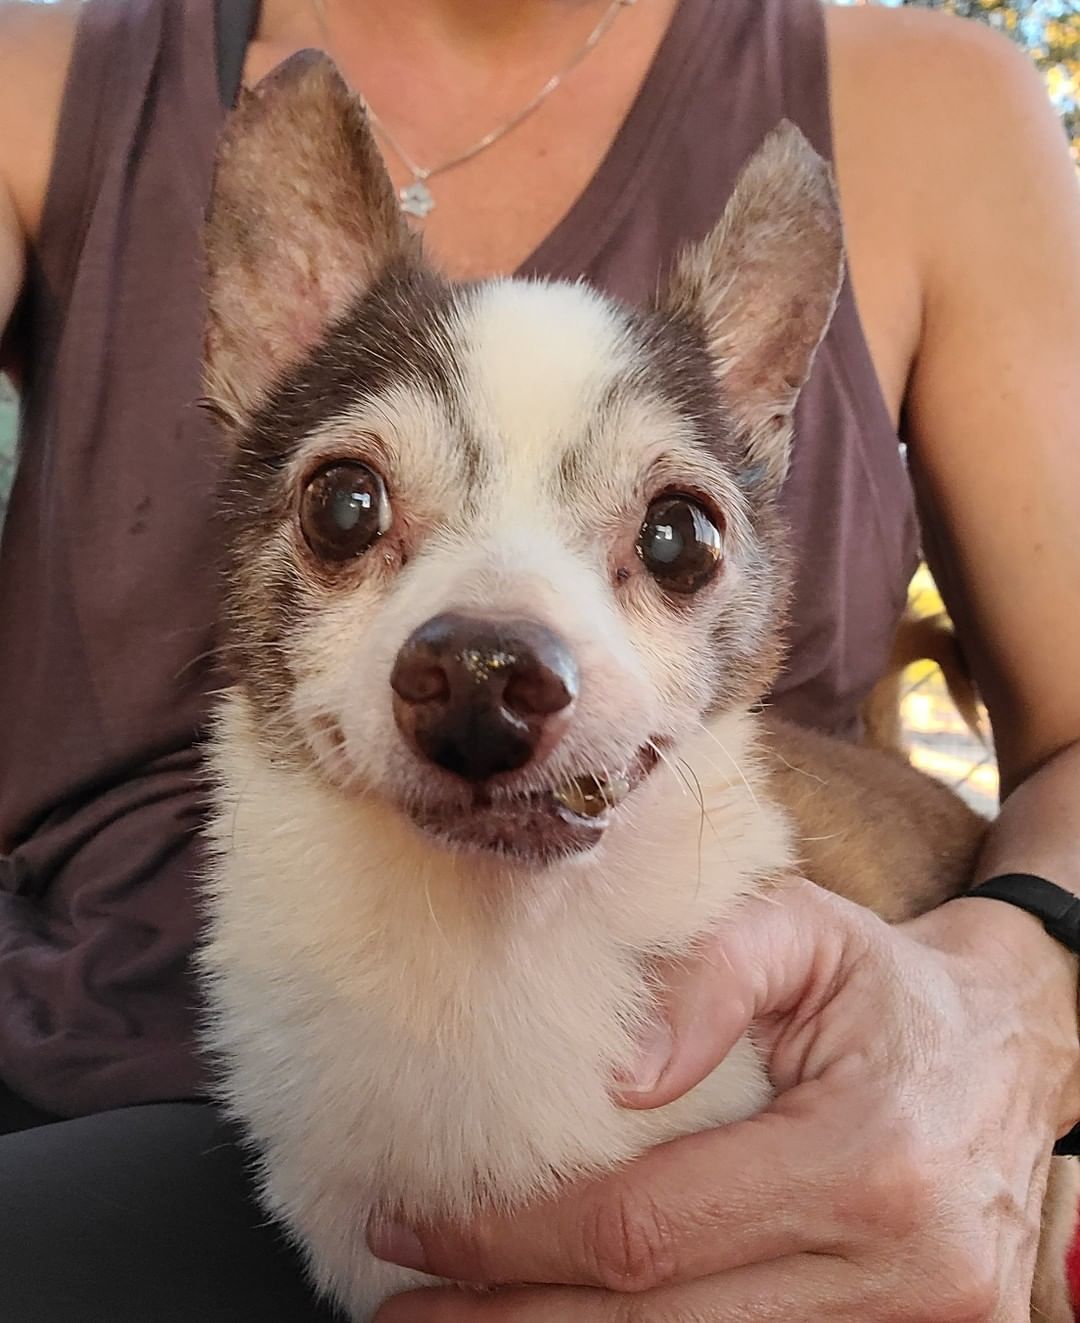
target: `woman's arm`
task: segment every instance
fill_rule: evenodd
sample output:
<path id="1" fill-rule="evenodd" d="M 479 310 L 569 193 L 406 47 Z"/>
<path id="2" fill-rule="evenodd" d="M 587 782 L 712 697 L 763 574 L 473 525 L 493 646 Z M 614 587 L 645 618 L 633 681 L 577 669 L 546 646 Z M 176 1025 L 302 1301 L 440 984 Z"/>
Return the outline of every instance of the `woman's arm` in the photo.
<path id="1" fill-rule="evenodd" d="M 1080 736 L 1080 409 L 1080 189 L 1061 131 L 1038 75 L 1020 51 L 981 29 L 949 30 L 949 41 L 939 41 L 931 113 L 921 108 L 927 155 L 917 242 L 924 254 L 923 329 L 906 398 L 906 429 L 923 502 L 935 572 L 970 650 L 970 659 L 991 714 L 1005 795 Z M 1076 848 L 1062 859 L 1062 868 L 1077 870 Z"/>
<path id="2" fill-rule="evenodd" d="M 863 222 L 852 228 L 854 273 L 869 269 L 867 322 L 886 392 L 903 401 L 902 424 L 917 481 L 929 557 L 991 713 L 1005 801 L 979 865 L 976 881 L 1007 871 L 1034 872 L 1080 894 L 1080 399 L 1080 188 L 1058 119 L 1032 62 L 1012 43 L 983 27 L 917 11 L 889 12 L 871 8 L 829 14 L 839 176 Z M 993 929 L 992 942 L 1033 947 L 1061 969 L 1061 1014 L 1072 1015 L 1074 966 L 1034 921 L 1018 911 L 984 904 L 964 907 L 974 940 Z M 889 379 L 895 364 L 878 298 L 884 280 L 892 308 L 907 306 L 888 276 L 919 291 L 916 340 L 903 384 Z M 896 251 L 894 264 L 860 248 L 878 241 Z"/>
<path id="3" fill-rule="evenodd" d="M 976 881 L 1007 871 L 1038 873 L 1080 894 L 1080 296 L 1080 187 L 1058 123 L 1036 71 L 1016 48 L 979 28 L 936 23 L 944 39 L 926 52 L 935 59 L 933 117 L 954 127 L 932 138 L 926 120 L 927 171 L 919 235 L 925 263 L 923 330 L 907 393 L 906 422 L 933 569 L 962 637 L 993 722 L 1004 802 L 979 864 Z M 1009 948 L 1040 948 L 1062 975 L 1047 991 L 1046 1016 L 1075 1014 L 1075 965 L 1034 921 L 1018 911 L 974 902 L 965 908 L 972 941 L 991 930 L 1008 968 Z"/>

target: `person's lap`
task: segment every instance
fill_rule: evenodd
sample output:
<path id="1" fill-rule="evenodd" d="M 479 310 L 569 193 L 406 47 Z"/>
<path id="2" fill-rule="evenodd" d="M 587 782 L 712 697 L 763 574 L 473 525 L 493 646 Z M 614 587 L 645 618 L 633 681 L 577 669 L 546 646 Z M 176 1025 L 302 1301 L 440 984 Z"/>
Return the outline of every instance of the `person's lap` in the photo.
<path id="1" fill-rule="evenodd" d="M 339 1316 L 315 1302 L 305 1285 L 299 1260 L 255 1203 L 243 1156 L 226 1124 L 210 1106 L 197 1103 L 163 1103 L 111 1111 L 84 1118 L 41 1124 L 43 1117 L 0 1090 L 0 1318 L 6 1323 L 279 1323 L 328 1323 Z"/>

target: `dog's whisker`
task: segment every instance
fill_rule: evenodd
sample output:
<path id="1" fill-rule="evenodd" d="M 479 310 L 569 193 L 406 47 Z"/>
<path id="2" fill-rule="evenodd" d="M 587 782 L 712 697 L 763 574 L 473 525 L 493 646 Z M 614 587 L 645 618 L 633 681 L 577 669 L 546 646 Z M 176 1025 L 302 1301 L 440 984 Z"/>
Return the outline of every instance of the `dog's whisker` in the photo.
<path id="1" fill-rule="evenodd" d="M 769 754 L 786 767 L 789 771 L 815 781 L 823 786 L 827 784 L 823 778 L 808 768 L 802 767 L 792 763 L 775 747 L 769 748 Z"/>
<path id="2" fill-rule="evenodd" d="M 449 939 L 440 921 L 431 896 L 431 881 L 430 876 L 426 876 L 424 882 L 424 889 L 425 899 L 430 917 L 434 926 L 447 950 L 452 953 L 453 949 Z"/>
<path id="3" fill-rule="evenodd" d="M 705 797 L 700 781 L 694 768 L 684 760 L 680 758 L 679 763 L 693 783 L 694 792 L 699 806 L 699 817 L 697 847 L 697 877 L 695 891 L 695 899 L 700 895 L 703 877 L 704 833 L 707 824 L 719 842 L 719 834 L 712 823 L 705 805 Z"/>
<path id="4" fill-rule="evenodd" d="M 660 762 L 673 774 L 684 796 L 691 793 L 690 787 L 685 778 L 672 759 L 653 741 L 649 741 L 648 746 L 655 754 Z"/>
<path id="5" fill-rule="evenodd" d="M 739 762 L 735 759 L 716 733 L 709 726 L 702 722 L 699 727 L 720 749 L 735 770 L 756 807 L 760 807 L 755 791 Z"/>
<path id="6" fill-rule="evenodd" d="M 730 790 L 740 783 L 733 780 L 729 772 L 721 767 L 719 763 L 709 757 L 699 750 L 694 753 L 695 761 L 715 773 L 721 780 L 725 790 Z M 730 800 L 730 796 L 721 799 L 714 793 L 712 804 L 713 812 L 722 811 Z"/>

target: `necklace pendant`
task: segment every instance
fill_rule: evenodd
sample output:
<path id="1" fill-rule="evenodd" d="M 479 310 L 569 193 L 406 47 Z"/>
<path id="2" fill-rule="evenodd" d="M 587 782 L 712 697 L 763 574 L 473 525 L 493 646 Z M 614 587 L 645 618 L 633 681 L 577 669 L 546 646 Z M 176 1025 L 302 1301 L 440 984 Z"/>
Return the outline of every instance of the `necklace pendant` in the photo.
<path id="1" fill-rule="evenodd" d="M 400 190 L 399 196 L 403 212 L 423 220 L 435 208 L 435 199 L 423 179 L 416 179 L 413 183 Z"/>

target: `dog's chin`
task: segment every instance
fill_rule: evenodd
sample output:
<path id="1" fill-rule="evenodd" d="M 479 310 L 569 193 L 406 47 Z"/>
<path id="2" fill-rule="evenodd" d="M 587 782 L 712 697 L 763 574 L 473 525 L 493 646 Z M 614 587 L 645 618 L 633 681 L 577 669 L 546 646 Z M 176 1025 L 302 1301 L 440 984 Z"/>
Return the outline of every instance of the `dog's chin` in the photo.
<path id="1" fill-rule="evenodd" d="M 481 807 L 464 808 L 454 804 L 428 804 L 412 810 L 408 815 L 414 825 L 441 847 L 457 851 L 504 857 L 525 864 L 543 866 L 561 859 L 583 854 L 592 849 L 601 841 L 610 822 L 611 811 L 594 818 L 585 818 L 567 810 L 551 797 L 538 795 L 515 802 L 507 800 Z"/>
<path id="2" fill-rule="evenodd" d="M 498 857 L 538 868 L 594 850 L 619 815 L 626 801 L 655 768 L 660 757 L 653 743 L 644 746 L 616 777 L 586 774 L 570 778 L 560 787 L 534 792 L 515 791 L 512 787 L 478 788 L 466 796 L 426 797 L 402 809 L 415 827 L 444 849 Z"/>

